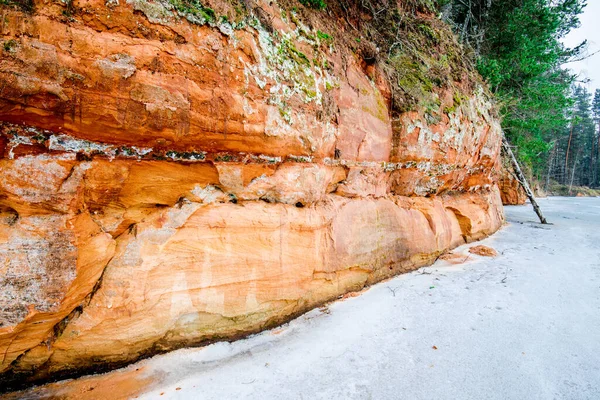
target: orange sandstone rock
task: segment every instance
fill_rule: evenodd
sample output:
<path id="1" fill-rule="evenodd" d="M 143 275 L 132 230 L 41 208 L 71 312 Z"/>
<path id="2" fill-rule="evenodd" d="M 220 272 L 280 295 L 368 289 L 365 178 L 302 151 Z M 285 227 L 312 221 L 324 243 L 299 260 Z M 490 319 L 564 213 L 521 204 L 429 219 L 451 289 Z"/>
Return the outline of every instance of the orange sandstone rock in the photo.
<path id="1" fill-rule="evenodd" d="M 447 262 L 452 265 L 462 264 L 463 263 L 467 261 L 470 255 L 466 255 L 450 252 L 443 254 L 438 258 Z"/>
<path id="2" fill-rule="evenodd" d="M 503 204 L 506 205 L 520 205 L 525 204 L 527 197 L 524 190 L 514 175 L 509 167 L 503 166 L 501 172 L 501 177 L 498 183 Z"/>
<path id="3" fill-rule="evenodd" d="M 478 245 L 470 248 L 469 251 L 470 253 L 486 257 L 495 257 L 499 254 L 494 249 L 487 246 L 482 245 Z"/>
<path id="4" fill-rule="evenodd" d="M 493 234 L 504 220 L 497 184 L 501 133 L 490 102 L 481 87 L 449 112 L 439 108 L 440 119 L 430 120 L 422 109 L 391 117 L 389 87 L 375 66 L 365 69 L 349 50 L 319 43 L 315 28 L 283 18 L 277 2 L 258 2 L 274 28 L 287 34 L 288 45 L 259 22 L 235 29 L 227 22 L 199 25 L 188 22 L 160 1 L 73 0 L 76 14 L 67 19 L 60 3 L 37 0 L 33 15 L 2 6 L 4 51 L 0 61 L 0 313 L 0 383 L 7 385 L 60 377 L 122 365 L 153 353 L 222 339 L 228 340 L 275 325 L 321 304 L 391 276 L 426 265 L 451 248 Z M 289 55 L 289 45 L 318 63 Z M 214 1 L 217 12 L 229 6 Z M 448 89 L 437 96 L 453 99 Z"/>

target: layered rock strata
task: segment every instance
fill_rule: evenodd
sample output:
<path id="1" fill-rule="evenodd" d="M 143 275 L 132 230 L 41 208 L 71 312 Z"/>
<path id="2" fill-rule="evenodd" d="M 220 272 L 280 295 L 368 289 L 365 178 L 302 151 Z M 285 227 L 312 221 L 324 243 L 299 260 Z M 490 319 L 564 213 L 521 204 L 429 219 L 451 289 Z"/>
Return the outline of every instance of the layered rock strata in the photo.
<path id="1" fill-rule="evenodd" d="M 180 347 L 236 338 L 278 324 L 347 292 L 430 263 L 449 248 L 490 235 L 502 225 L 503 213 L 496 177 L 499 169 L 500 128 L 482 87 L 460 101 L 452 90 L 438 90 L 436 109 L 420 109 L 390 117 L 390 88 L 381 72 L 319 34 L 324 27 L 304 25 L 292 9 L 284 9 L 275 2 L 265 2 L 242 23 L 196 20 L 165 1 L 117 1 L 83 0 L 64 3 L 39 0 L 34 12 L 2 7 L 3 52 L 0 67 L 0 156 L 0 383 L 30 382 L 122 365 L 148 355 Z"/>

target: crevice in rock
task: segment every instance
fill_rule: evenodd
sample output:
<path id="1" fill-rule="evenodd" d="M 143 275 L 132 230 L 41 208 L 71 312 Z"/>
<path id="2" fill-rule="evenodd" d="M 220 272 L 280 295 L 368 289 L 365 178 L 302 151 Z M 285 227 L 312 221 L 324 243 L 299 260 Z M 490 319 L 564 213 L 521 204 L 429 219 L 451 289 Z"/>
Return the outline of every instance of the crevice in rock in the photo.
<path id="1" fill-rule="evenodd" d="M 69 314 L 54 325 L 48 337 L 37 345 L 30 348 L 13 360 L 7 370 L 0 374 L 0 384 L 1 382 L 0 393 L 16 390 L 29 386 L 34 382 L 43 381 L 52 381 L 60 379 L 60 375 L 51 379 L 46 377 L 48 365 L 52 357 L 52 352 L 43 364 L 34 367 L 29 371 L 18 371 L 19 362 L 30 352 L 37 347 L 44 344 L 50 351 L 53 345 L 61 336 L 69 324 L 80 316 L 85 308 L 90 304 L 94 296 L 100 288 L 107 268 L 110 264 L 114 256 L 107 261 L 100 276 L 92 289 L 79 305 L 74 308 Z"/>
<path id="2" fill-rule="evenodd" d="M 452 211 L 456 218 L 459 224 L 461 231 L 463 239 L 467 244 L 470 240 L 472 228 L 471 220 L 460 212 L 459 210 L 453 207 L 445 207 L 449 210 Z"/>
<path id="3" fill-rule="evenodd" d="M 28 355 L 33 349 L 41 345 L 45 345 L 50 351 L 52 345 L 62 334 L 70 321 L 78 317 L 82 313 L 83 309 L 83 304 L 80 305 L 76 307 L 65 317 L 60 321 L 53 327 L 51 332 L 45 340 L 41 342 L 37 345 L 27 350 L 20 355 L 14 360 L 11 363 L 8 370 L 12 370 L 19 369 L 18 366 L 22 359 Z M 42 364 L 41 368 L 42 367 L 46 364 Z"/>
<path id="4" fill-rule="evenodd" d="M 426 219 L 430 228 L 434 235 L 438 233 L 437 232 L 436 226 L 430 214 L 427 212 L 423 210 L 419 210 L 424 216 Z M 460 220 L 459 223 L 460 225 Z"/>
<path id="5" fill-rule="evenodd" d="M 72 176 L 76 170 L 78 166 L 78 164 L 73 164 L 75 165 L 72 165 L 67 175 L 62 181 L 60 184 L 58 191 L 59 193 L 63 191 L 63 188 L 64 186 L 69 180 Z"/>
<path id="6" fill-rule="evenodd" d="M 16 224 L 19 218 L 19 215 L 17 211 L 11 207 L 0 205 L 0 222 L 9 226 L 12 226 Z"/>

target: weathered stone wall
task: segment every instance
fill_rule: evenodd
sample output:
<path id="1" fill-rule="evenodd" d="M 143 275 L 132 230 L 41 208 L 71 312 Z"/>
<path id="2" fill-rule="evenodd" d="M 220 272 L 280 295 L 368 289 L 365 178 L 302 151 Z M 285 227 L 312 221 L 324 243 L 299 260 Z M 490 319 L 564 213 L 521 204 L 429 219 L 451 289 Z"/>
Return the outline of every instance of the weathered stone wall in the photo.
<path id="1" fill-rule="evenodd" d="M 124 1 L 76 0 L 66 17 L 63 3 L 39 0 L 32 15 L 4 6 L 1 30 L 4 48 L 0 65 L 0 175 L 0 382 L 31 381 L 119 365 L 165 350 L 222 339 L 230 339 L 277 324 L 340 295 L 431 262 L 450 248 L 491 234 L 501 226 L 504 217 L 496 179 L 499 170 L 500 128 L 482 87 L 458 103 L 452 90 L 438 91 L 437 110 L 418 110 L 390 118 L 390 90 L 378 68 L 365 69 L 359 58 L 319 36 L 316 28 L 304 25 L 291 11 L 282 12 L 277 3 L 260 2 L 262 12 L 270 17 L 268 28 L 257 18 L 233 25 L 225 20 L 201 25 L 180 18 L 167 1 Z"/>

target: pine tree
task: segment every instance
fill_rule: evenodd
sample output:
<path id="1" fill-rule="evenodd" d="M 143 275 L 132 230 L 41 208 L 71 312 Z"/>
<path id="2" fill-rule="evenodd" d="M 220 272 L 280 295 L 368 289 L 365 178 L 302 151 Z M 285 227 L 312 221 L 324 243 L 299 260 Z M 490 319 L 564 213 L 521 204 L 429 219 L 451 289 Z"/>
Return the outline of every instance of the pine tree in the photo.
<path id="1" fill-rule="evenodd" d="M 597 162 L 597 152 L 596 145 L 597 139 L 592 106 L 592 96 L 584 86 L 574 86 L 571 95 L 575 103 L 569 112 L 569 125 L 556 134 L 557 142 L 555 150 L 563 156 L 563 163 L 556 168 L 551 168 L 548 173 L 552 173 L 555 180 L 570 187 L 574 185 L 579 186 L 593 186 L 595 181 Z"/>
<path id="2" fill-rule="evenodd" d="M 560 151 L 565 161 L 567 150 L 566 146 L 551 152 L 553 144 L 563 140 L 564 130 L 573 127 L 574 120 L 568 117 L 574 101 L 571 89 L 575 76 L 560 67 L 565 62 L 580 55 L 585 47 L 585 42 L 571 49 L 564 47 L 561 40 L 568 32 L 579 25 L 578 18 L 586 4 L 586 0 L 449 0 L 442 8 L 442 15 L 452 24 L 463 41 L 475 51 L 478 70 L 486 80 L 499 101 L 503 118 L 502 126 L 511 143 L 518 146 L 518 157 L 531 167 L 538 177 L 547 172 L 551 153 L 556 160 Z"/>
<path id="3" fill-rule="evenodd" d="M 597 129 L 596 130 L 595 151 L 593 151 L 594 156 L 593 171 L 593 179 L 592 186 L 596 187 L 600 186 L 600 89 L 596 89 L 595 92 L 592 104 L 592 113 L 593 119 Z"/>

